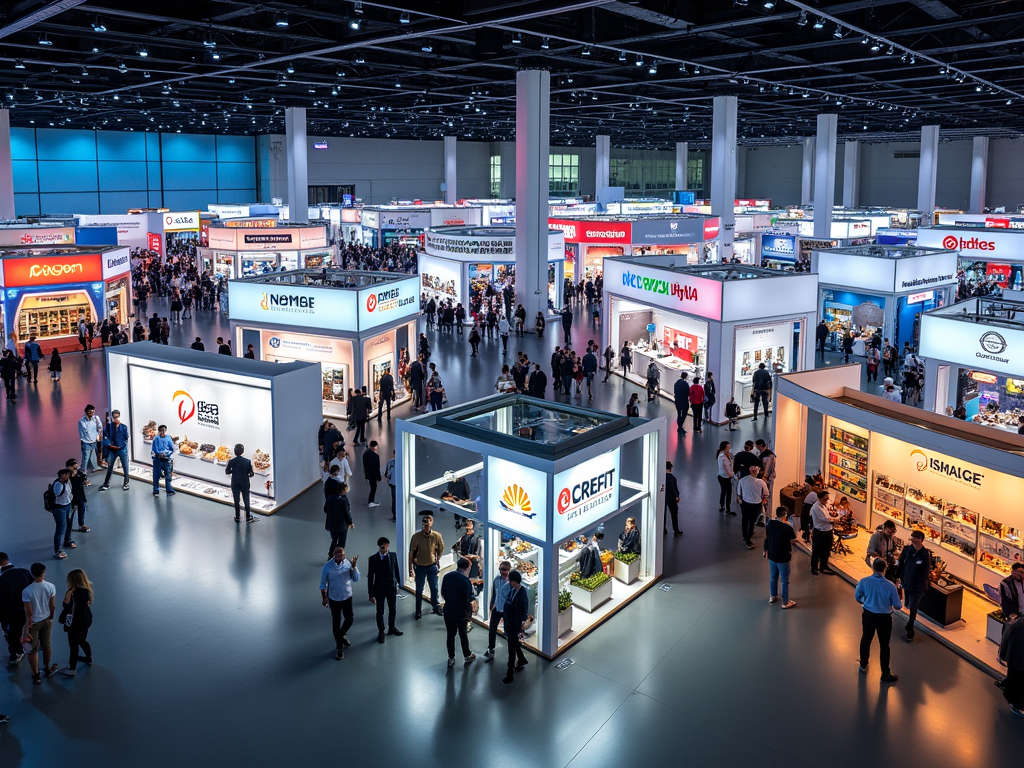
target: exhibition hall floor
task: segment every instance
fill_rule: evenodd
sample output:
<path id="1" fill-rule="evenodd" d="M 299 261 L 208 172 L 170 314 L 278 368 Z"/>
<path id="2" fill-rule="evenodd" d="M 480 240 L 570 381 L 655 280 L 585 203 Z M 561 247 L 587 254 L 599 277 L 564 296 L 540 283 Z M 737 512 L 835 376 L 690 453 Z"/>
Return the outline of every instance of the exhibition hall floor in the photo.
<path id="1" fill-rule="evenodd" d="M 235 525 L 230 508 L 181 494 L 155 499 L 144 482 L 102 494 L 90 488 L 89 533 L 74 534 L 78 545 L 64 562 L 51 558 L 52 521 L 41 505 L 41 493 L 65 459 L 78 455 L 76 423 L 86 402 L 105 402 L 103 356 L 65 356 L 63 382 L 22 386 L 16 406 L 0 403 L 3 503 L 0 515 L 0 546 L 19 567 L 41 560 L 61 595 L 67 570 L 82 566 L 95 584 L 94 663 L 73 679 L 56 676 L 33 687 L 26 660 L 5 675 L 0 707 L 12 720 L 0 729 L 0 767 L 221 766 L 333 763 L 409 766 L 473 765 L 558 767 L 631 765 L 800 766 L 928 765 L 932 768 L 1012 764 L 1024 750 L 1024 721 L 1013 717 L 990 677 L 925 635 L 910 646 L 895 640 L 892 665 L 900 683 L 880 686 L 876 650 L 868 676 L 856 672 L 861 615 L 849 584 L 838 578 L 810 576 L 805 554 L 795 554 L 792 595 L 799 607 L 785 613 L 767 602 L 767 567 L 759 550 L 747 551 L 740 540 L 739 519 L 718 514 L 714 451 L 719 441 L 769 436 L 769 423 L 744 421 L 737 433 L 713 426 L 679 440 L 671 428 L 667 444 L 682 489 L 681 538 L 666 538 L 665 579 L 671 591 L 650 590 L 562 656 L 575 662 L 564 670 L 534 655 L 513 686 L 501 686 L 505 646 L 499 641 L 499 663 L 446 668 L 443 621 L 429 614 L 414 622 L 412 598 L 399 601 L 399 626 L 406 634 L 380 645 L 364 585 L 356 585 L 356 619 L 345 661 L 335 661 L 327 611 L 321 607 L 317 581 L 327 544 L 319 487 L 254 525 Z M 500 342 L 484 340 L 481 358 L 469 360 L 466 341 L 430 333 L 436 362 L 452 403 L 490 394 L 499 369 Z M 352 496 L 356 524 L 347 549 L 365 561 L 380 534 L 394 536 L 387 502 L 371 512 L 357 468 Z M 185 345 L 200 334 L 209 347 L 227 325 L 206 315 L 172 331 L 172 343 Z M 617 377 L 597 386 L 593 407 L 620 412 L 634 387 Z M 545 339 L 509 340 L 548 367 L 548 356 L 562 334 L 552 325 Z M 641 403 L 641 415 L 675 416 L 669 402 Z M 54 633 L 55 662 L 67 663 L 66 637 Z M 369 429 L 389 457 L 393 430 Z M 469 637 L 478 655 L 485 649 L 485 633 L 478 627 Z M 581 323 L 575 333 L 578 350 L 596 330 Z M 447 519 L 437 526 L 450 546 L 456 533 Z"/>

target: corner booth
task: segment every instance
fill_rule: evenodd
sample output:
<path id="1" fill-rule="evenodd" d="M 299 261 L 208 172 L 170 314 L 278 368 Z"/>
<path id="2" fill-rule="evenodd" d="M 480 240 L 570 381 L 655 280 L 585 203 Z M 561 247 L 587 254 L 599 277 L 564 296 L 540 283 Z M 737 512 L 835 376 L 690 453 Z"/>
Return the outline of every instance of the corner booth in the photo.
<path id="1" fill-rule="evenodd" d="M 398 422 L 396 440 L 399 558 L 407 561 L 411 537 L 420 527 L 420 514 L 431 513 L 435 516 L 434 529 L 444 536 L 446 553 L 441 560 L 441 574 L 453 568 L 457 557 L 452 548 L 453 514 L 474 520 L 483 543 L 482 568 L 470 571 L 481 606 L 472 619 L 486 625 L 491 587 L 501 562 L 507 560 L 522 573 L 530 604 L 524 647 L 552 659 L 649 588 L 662 575 L 664 507 L 662 483 L 666 453 L 666 419 L 649 420 L 625 417 L 518 395 L 496 395 Z M 640 537 L 640 556 L 613 557 L 627 517 L 635 518 Z M 602 566 L 584 579 L 579 572 L 581 559 L 594 562 L 584 548 L 597 533 Z M 407 588 L 415 592 L 415 583 L 405 568 Z"/>
<path id="2" fill-rule="evenodd" d="M 774 374 L 813 367 L 813 331 L 816 321 L 818 278 L 814 273 L 791 273 L 739 265 L 674 266 L 671 257 L 626 257 L 606 260 L 604 287 L 607 320 L 602 326 L 602 348 L 611 344 L 617 355 L 618 374 L 644 387 L 648 364 L 653 361 L 661 372 L 661 395 L 672 401 L 674 383 L 683 371 L 705 378 L 708 371 L 714 374 L 717 392 L 709 421 L 724 424 L 725 404 L 734 396 L 743 416 L 753 414 L 752 375 L 762 362 Z M 632 351 L 632 370 L 626 373 L 621 366 L 621 350 L 628 341 Z"/>
<path id="3" fill-rule="evenodd" d="M 1003 298 L 983 297 L 971 299 L 927 312 L 922 316 L 920 348 L 919 352 L 925 363 L 924 408 L 943 415 L 948 407 L 964 407 L 967 421 L 1016 434 L 1024 414 L 1024 302 L 1016 296 Z"/>
<path id="4" fill-rule="evenodd" d="M 253 276 L 281 270 L 318 269 L 332 265 L 337 261 L 336 247 L 328 245 L 326 225 L 248 226 L 213 222 L 209 231 L 209 246 L 197 249 L 197 270 L 219 277 L 223 276 L 229 279 Z"/>
<path id="5" fill-rule="evenodd" d="M 919 334 L 920 314 L 924 311 L 949 304 L 957 278 L 957 251 L 924 247 L 868 245 L 816 251 L 812 254 L 812 270 L 818 273 L 820 288 L 820 314 L 830 329 L 829 342 L 832 349 L 841 349 L 842 336 L 849 330 L 854 330 L 854 355 L 863 355 L 876 329 L 901 352 L 906 341 L 916 350 Z"/>
<path id="6" fill-rule="evenodd" d="M 982 223 L 974 226 L 943 226 L 918 229 L 917 245 L 956 250 L 959 255 L 960 298 L 965 298 L 976 294 L 983 285 L 985 290 L 993 286 L 1003 289 L 1023 290 L 1024 286 L 1024 230 L 998 227 L 986 227 Z"/>
<path id="7" fill-rule="evenodd" d="M 846 496 L 857 525 L 843 534 L 843 547 L 829 563 L 852 581 L 870 573 L 865 558 L 870 533 L 889 519 L 896 523 L 897 546 L 909 544 L 910 533 L 916 529 L 925 533 L 925 545 L 942 562 L 921 605 L 924 629 L 945 643 L 997 670 L 995 655 L 1002 627 L 986 594 L 994 594 L 1014 562 L 1024 561 L 1024 508 L 1016 501 L 1024 496 L 1024 437 L 953 419 L 860 392 L 861 366 L 855 363 L 778 377 L 773 430 L 774 448 L 778 455 L 776 488 L 783 488 L 781 503 L 795 505 L 791 491 L 804 482 L 805 472 L 821 471 L 836 503 Z"/>
<path id="8" fill-rule="evenodd" d="M 400 351 L 415 349 L 419 305 L 417 277 L 398 273 L 331 270 L 299 270 L 228 281 L 230 329 L 236 355 L 242 356 L 251 343 L 257 360 L 279 363 L 302 361 L 319 363 L 321 370 L 321 411 L 326 416 L 345 418 L 349 388 L 366 386 L 376 408 L 381 375 L 390 371 L 396 383 L 396 403 L 408 399 L 412 394 L 405 390 L 399 368 Z"/>
<path id="9" fill-rule="evenodd" d="M 506 286 L 515 287 L 515 227 L 431 227 L 424 233 L 424 252 L 418 255 L 418 268 L 421 285 L 420 291 L 424 298 L 463 304 L 468 312 L 478 305 L 490 284 L 499 292 Z M 548 233 L 548 309 L 560 309 L 562 305 L 562 294 L 565 263 L 565 242 L 562 232 L 552 228 Z"/>
<path id="10" fill-rule="evenodd" d="M 605 258 L 635 255 L 678 255 L 684 257 L 682 263 L 694 264 L 718 260 L 718 239 L 720 232 L 720 218 L 709 216 L 681 214 L 653 216 L 614 216 L 598 215 L 583 219 L 549 218 L 549 228 L 561 230 L 565 236 L 567 265 L 566 276 L 575 282 L 594 279 L 602 273 Z"/>
<path id="11" fill-rule="evenodd" d="M 225 468 L 237 444 L 244 445 L 244 455 L 252 461 L 255 475 L 251 480 L 251 510 L 271 514 L 320 480 L 316 447 L 309 437 L 310 431 L 321 420 L 315 396 L 320 386 L 317 366 L 307 363 L 276 365 L 158 344 L 130 344 L 105 348 L 108 378 L 109 410 L 118 409 L 129 431 L 129 475 L 138 481 L 152 483 L 151 443 L 161 423 L 175 440 L 172 489 L 227 504 L 234 504 Z"/>
<path id="12" fill-rule="evenodd" d="M 361 209 L 361 235 L 363 244 L 378 248 L 396 245 L 420 249 L 424 232 L 431 227 L 454 226 L 482 226 L 482 208 L 477 206 L 454 206 L 437 203 L 428 205 L 419 204 L 365 207 Z"/>
<path id="13" fill-rule="evenodd" d="M 117 246 L 102 248 L 34 248 L 0 249 L 0 283 L 3 293 L 0 303 L 0 331 L 5 345 L 9 338 L 22 346 L 34 334 L 46 353 L 56 347 L 60 352 L 79 350 L 78 325 L 80 321 L 99 323 L 106 318 L 118 323 L 127 323 L 132 306 L 129 247 Z"/>

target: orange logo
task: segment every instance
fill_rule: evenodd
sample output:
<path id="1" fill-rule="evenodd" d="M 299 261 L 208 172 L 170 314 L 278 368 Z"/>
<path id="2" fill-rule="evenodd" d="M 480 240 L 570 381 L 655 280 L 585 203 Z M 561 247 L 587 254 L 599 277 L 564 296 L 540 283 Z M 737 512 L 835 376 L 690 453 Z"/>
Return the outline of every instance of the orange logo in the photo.
<path id="1" fill-rule="evenodd" d="M 195 401 L 189 393 L 183 390 L 178 390 L 173 394 L 172 399 L 175 403 L 177 407 L 177 413 L 182 425 L 195 414 L 196 410 Z"/>
<path id="2" fill-rule="evenodd" d="M 263 310 L 269 310 L 269 302 L 267 293 L 263 292 L 262 299 L 260 305 Z"/>
<path id="3" fill-rule="evenodd" d="M 516 483 L 506 488 L 499 503 L 502 508 L 508 512 L 532 519 L 537 514 L 531 512 L 532 508 L 530 500 L 526 491 Z"/>
<path id="4" fill-rule="evenodd" d="M 911 451 L 910 456 L 913 457 L 917 456 L 915 466 L 918 471 L 924 471 L 928 465 L 928 459 L 924 452 L 918 449 L 916 449 Z"/>

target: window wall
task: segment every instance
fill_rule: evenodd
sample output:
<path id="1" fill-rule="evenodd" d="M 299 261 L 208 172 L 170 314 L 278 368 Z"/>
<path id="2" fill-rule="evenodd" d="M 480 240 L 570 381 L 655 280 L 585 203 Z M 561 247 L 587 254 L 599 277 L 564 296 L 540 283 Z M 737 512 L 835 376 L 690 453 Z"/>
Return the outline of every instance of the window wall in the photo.
<path id="1" fill-rule="evenodd" d="M 490 167 L 489 180 L 490 197 L 497 198 L 501 196 L 501 159 L 500 155 L 490 155 Z"/>
<path id="2" fill-rule="evenodd" d="M 16 214 L 25 215 L 72 213 L 97 214 L 119 214 L 132 207 L 166 207 L 179 210 L 205 208 L 208 203 L 245 203 L 257 200 L 255 137 L 20 128 L 12 128 L 11 138 Z"/>
<path id="3" fill-rule="evenodd" d="M 578 154 L 549 154 L 549 193 L 556 196 L 575 196 L 579 194 L 579 164 L 580 158 Z"/>

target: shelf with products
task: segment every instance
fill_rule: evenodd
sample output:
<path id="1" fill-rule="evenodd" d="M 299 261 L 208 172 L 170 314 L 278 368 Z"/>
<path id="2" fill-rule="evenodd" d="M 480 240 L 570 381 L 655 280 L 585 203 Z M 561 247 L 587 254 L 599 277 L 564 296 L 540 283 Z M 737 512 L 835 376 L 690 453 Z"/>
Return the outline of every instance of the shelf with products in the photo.
<path id="1" fill-rule="evenodd" d="M 867 480 L 838 467 L 829 466 L 828 485 L 855 500 L 863 502 L 867 501 Z"/>
<path id="2" fill-rule="evenodd" d="M 981 533 L 992 538 L 997 539 L 1019 549 L 1022 547 L 1022 539 L 1020 530 L 1007 525 L 988 517 L 982 516 L 981 521 Z"/>
<path id="3" fill-rule="evenodd" d="M 861 459 L 849 457 L 835 452 L 830 449 L 829 454 L 829 464 L 844 470 L 859 477 L 866 477 L 866 462 Z"/>
<path id="4" fill-rule="evenodd" d="M 940 513 L 926 508 L 908 500 L 905 505 L 905 512 L 906 526 L 912 530 L 920 530 L 925 534 L 929 542 L 940 543 L 942 536 L 942 517 Z"/>
<path id="5" fill-rule="evenodd" d="M 941 519 L 943 511 L 943 502 L 941 498 L 925 492 L 908 484 L 906 494 L 906 501 L 908 509 L 910 504 L 914 504 L 922 509 L 935 514 Z"/>
<path id="6" fill-rule="evenodd" d="M 1024 554 L 1021 549 L 1010 545 L 1005 542 L 982 533 L 978 541 L 978 561 L 979 565 L 1001 576 L 1009 576 L 1013 563 L 1018 562 L 1024 562 Z"/>
<path id="7" fill-rule="evenodd" d="M 978 519 L 978 514 L 960 505 L 948 501 L 943 504 L 943 513 L 948 525 L 952 522 L 958 530 L 972 530 L 976 536 Z"/>
<path id="8" fill-rule="evenodd" d="M 873 472 L 873 502 L 872 507 L 875 512 L 895 521 L 900 525 L 904 525 L 904 513 L 906 486 L 901 482 L 881 473 Z"/>
<path id="9" fill-rule="evenodd" d="M 830 425 L 827 456 L 827 481 L 829 486 L 857 501 L 867 502 L 867 459 L 868 439 L 852 433 L 834 425 Z"/>
<path id="10" fill-rule="evenodd" d="M 867 437 L 860 436 L 832 425 L 830 428 L 830 441 L 835 441 L 855 450 L 858 456 L 863 456 L 865 460 L 869 445 L 869 441 Z"/>
<path id="11" fill-rule="evenodd" d="M 941 544 L 943 548 L 959 554 L 972 560 L 976 559 L 977 547 L 977 530 L 970 526 L 947 518 L 943 521 Z"/>

